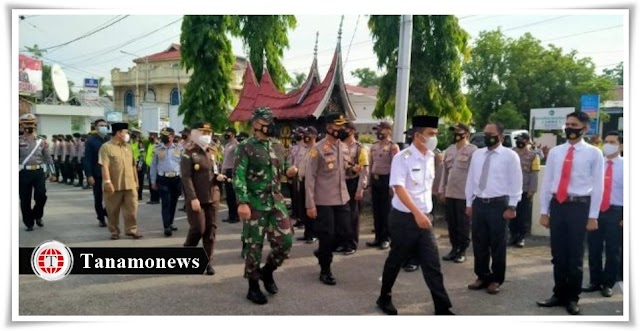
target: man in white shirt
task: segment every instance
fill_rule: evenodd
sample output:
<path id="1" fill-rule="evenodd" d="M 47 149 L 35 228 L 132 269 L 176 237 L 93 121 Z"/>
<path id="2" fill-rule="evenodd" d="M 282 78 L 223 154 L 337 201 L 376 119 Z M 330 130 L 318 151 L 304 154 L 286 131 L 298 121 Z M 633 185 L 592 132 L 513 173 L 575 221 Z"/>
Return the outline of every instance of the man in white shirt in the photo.
<path id="1" fill-rule="evenodd" d="M 546 300 L 537 302 L 539 306 L 545 307 L 564 306 L 570 314 L 575 315 L 580 313 L 578 302 L 582 284 L 584 245 L 586 231 L 596 230 L 602 197 L 604 176 L 602 154 L 598 148 L 584 142 L 582 137 L 588 130 L 590 119 L 588 115 L 582 112 L 573 112 L 566 116 L 565 133 L 568 142 L 551 149 L 548 154 L 543 182 L 540 194 L 540 224 L 550 230 L 552 261 L 554 268 L 554 281 L 553 296 Z"/>
<path id="2" fill-rule="evenodd" d="M 587 237 L 589 252 L 589 262 L 590 284 L 581 290 L 585 292 L 594 292 L 600 290 L 603 297 L 611 297 L 613 293 L 613 288 L 616 282 L 621 262 L 621 252 L 620 247 L 622 242 L 623 194 L 624 175 L 623 160 L 619 155 L 622 138 L 618 132 L 611 132 L 606 135 L 602 149 L 604 153 L 605 172 L 603 194 L 598 221 L 598 229 L 588 233 Z M 603 248 L 605 253 L 606 261 L 604 267 L 602 262 Z"/>
<path id="3" fill-rule="evenodd" d="M 393 158 L 391 166 L 389 185 L 394 191 L 394 195 L 392 199 L 392 207 L 388 220 L 388 228 L 391 240 L 391 249 L 384 266 L 380 296 L 376 303 L 383 312 L 389 315 L 397 315 L 397 310 L 394 306 L 391 299 L 392 288 L 399 272 L 406 260 L 413 256 L 417 256 L 422 270 L 424 279 L 432 295 L 436 315 L 454 315 L 450 310 L 451 303 L 445 288 L 441 271 L 437 245 L 432 228 L 432 216 L 428 216 L 432 210 L 432 187 L 435 176 L 434 153 L 437 143 L 437 136 L 438 118 L 431 116 L 413 116 L 411 134 L 413 141 L 411 146 L 397 153 Z"/>
<path id="4" fill-rule="evenodd" d="M 472 221 L 472 242 L 474 254 L 474 271 L 478 279 L 467 287 L 472 290 L 486 289 L 489 294 L 499 294 L 501 284 L 504 282 L 506 273 L 507 222 L 516 217 L 516 206 L 521 198 L 523 181 L 519 158 L 516 152 L 501 145 L 504 139 L 504 126 L 499 123 L 488 123 L 484 129 L 484 140 L 487 147 L 479 149 L 473 154 L 469 168 L 465 189 L 466 201 L 466 214 Z"/>

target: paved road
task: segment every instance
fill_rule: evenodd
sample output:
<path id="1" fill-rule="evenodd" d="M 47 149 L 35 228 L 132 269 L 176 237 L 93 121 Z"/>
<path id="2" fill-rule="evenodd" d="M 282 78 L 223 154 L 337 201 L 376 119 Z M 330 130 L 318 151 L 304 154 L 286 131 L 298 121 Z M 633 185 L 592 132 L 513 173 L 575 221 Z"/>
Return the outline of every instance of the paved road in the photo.
<path id="1" fill-rule="evenodd" d="M 243 261 L 240 257 L 240 236 L 241 224 L 220 223 L 216 245 L 215 275 L 163 276 L 106 275 L 71 275 L 59 282 L 48 282 L 31 275 L 20 275 L 19 280 L 19 315 L 381 315 L 374 305 L 380 287 L 382 267 L 388 252 L 365 247 L 364 242 L 372 239 L 370 220 L 361 226 L 360 250 L 353 256 L 338 256 L 334 258 L 333 270 L 338 282 L 337 286 L 326 286 L 318 281 L 319 266 L 311 253 L 316 246 L 295 242 L 290 257 L 274 276 L 281 290 L 276 296 L 269 296 L 270 302 L 265 306 L 257 306 L 246 300 L 247 282 L 242 278 Z M 482 291 L 468 291 L 465 286 L 474 280 L 472 256 L 463 264 L 443 262 L 442 267 L 446 285 L 457 315 L 567 315 L 563 308 L 538 308 L 534 301 L 549 297 L 553 285 L 548 242 L 542 238 L 533 238 L 524 249 L 509 248 L 508 257 L 507 279 L 499 295 L 490 295 Z M 139 210 L 139 226 L 145 237 L 140 240 L 123 239 L 111 242 L 107 228 L 99 228 L 93 212 L 91 190 L 82 190 L 59 184 L 48 184 L 48 200 L 45 212 L 45 226 L 28 233 L 20 222 L 19 246 L 32 247 L 48 239 L 55 239 L 73 247 L 181 247 L 186 234 L 187 224 L 185 214 L 178 210 L 176 224 L 179 229 L 171 238 L 163 237 L 159 205 L 141 204 Z M 401 272 L 394 288 L 394 302 L 401 315 L 429 315 L 433 313 L 433 304 L 420 272 L 409 273 Z M 623 297 L 620 287 L 616 287 L 613 298 L 603 298 L 597 293 L 582 294 L 581 304 L 584 315 L 622 315 Z M 438 227 L 440 253 L 448 252 L 448 244 L 443 227 Z M 226 217 L 226 210 L 222 210 L 220 217 Z M 149 195 L 145 191 L 145 202 Z"/>

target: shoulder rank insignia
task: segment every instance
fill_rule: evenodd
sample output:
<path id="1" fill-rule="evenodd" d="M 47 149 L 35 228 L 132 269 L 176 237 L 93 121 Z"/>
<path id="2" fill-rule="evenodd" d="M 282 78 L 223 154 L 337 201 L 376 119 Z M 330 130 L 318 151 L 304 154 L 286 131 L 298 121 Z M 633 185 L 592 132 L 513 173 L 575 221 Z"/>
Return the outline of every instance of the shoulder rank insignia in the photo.
<path id="1" fill-rule="evenodd" d="M 406 160 L 407 159 L 411 156 L 411 151 L 409 150 L 405 150 L 407 151 L 403 152 L 403 156 Z"/>
<path id="2" fill-rule="evenodd" d="M 317 157 L 318 153 L 317 149 L 314 146 L 309 152 L 310 157 L 313 158 Z"/>

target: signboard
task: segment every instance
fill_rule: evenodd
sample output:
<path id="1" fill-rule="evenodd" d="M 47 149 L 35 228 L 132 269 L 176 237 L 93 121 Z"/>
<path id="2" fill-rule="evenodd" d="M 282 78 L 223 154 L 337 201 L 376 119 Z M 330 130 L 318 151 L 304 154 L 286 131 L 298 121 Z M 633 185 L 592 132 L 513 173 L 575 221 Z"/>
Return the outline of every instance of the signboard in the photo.
<path id="1" fill-rule="evenodd" d="M 89 78 L 85 78 L 84 81 L 84 100 L 87 101 L 97 101 L 99 98 L 99 80 L 97 79 Z"/>
<path id="2" fill-rule="evenodd" d="M 531 109 L 530 114 L 530 122 L 532 125 L 531 131 L 536 130 L 561 130 L 565 124 L 566 120 L 566 116 L 570 113 L 575 111 L 575 107 L 561 107 L 559 108 L 539 108 Z"/>
<path id="3" fill-rule="evenodd" d="M 176 132 L 181 131 L 184 127 L 184 116 L 178 114 L 178 110 L 179 106 L 177 105 L 173 105 L 175 106 L 169 106 L 169 126 L 175 130 Z"/>
<path id="4" fill-rule="evenodd" d="M 587 135 L 598 135 L 599 120 L 599 116 L 600 99 L 599 95 L 581 95 L 581 111 L 586 113 L 591 119 Z"/>
<path id="5" fill-rule="evenodd" d="M 160 108 L 156 107 L 144 107 L 141 111 L 141 130 L 143 135 L 148 135 L 148 131 L 154 131 L 159 132 L 161 127 L 160 126 Z"/>
<path id="6" fill-rule="evenodd" d="M 19 54 L 19 92 L 25 94 L 32 95 L 38 92 L 43 90 L 42 77 L 42 61 L 37 59 L 32 58 L 22 54 Z"/>
<path id="7" fill-rule="evenodd" d="M 107 121 L 107 122 L 111 123 L 118 122 L 122 122 L 122 113 L 120 112 L 115 111 L 105 112 L 105 117 Z"/>

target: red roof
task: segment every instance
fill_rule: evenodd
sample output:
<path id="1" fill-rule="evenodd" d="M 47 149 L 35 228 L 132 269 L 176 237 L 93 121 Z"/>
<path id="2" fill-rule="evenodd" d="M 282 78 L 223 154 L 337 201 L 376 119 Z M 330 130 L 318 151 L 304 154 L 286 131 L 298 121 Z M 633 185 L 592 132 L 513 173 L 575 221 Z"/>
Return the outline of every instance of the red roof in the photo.
<path id="1" fill-rule="evenodd" d="M 303 118 L 311 116 L 326 105 L 337 78 L 342 83 L 341 77 L 336 77 L 336 72 L 341 63 L 340 58 L 340 48 L 337 47 L 330 67 L 323 81 L 318 84 L 317 67 L 313 66 L 304 84 L 298 89 L 287 94 L 279 91 L 275 87 L 269 73 L 265 71 L 259 84 L 257 84 L 252 67 L 248 64 L 244 77 L 244 84 L 238 104 L 228 118 L 232 121 L 246 121 L 250 120 L 253 110 L 258 107 L 270 107 L 275 118 L 282 119 Z"/>
<path id="2" fill-rule="evenodd" d="M 359 94 L 371 96 L 377 96 L 378 89 L 376 88 L 364 87 L 352 85 L 345 84 L 345 86 L 348 92 L 354 94 Z"/>
<path id="3" fill-rule="evenodd" d="M 138 64 L 145 63 L 145 58 L 148 58 L 148 62 L 170 61 L 179 60 L 181 59 L 180 44 L 172 43 L 166 50 L 161 52 L 152 54 L 145 57 L 139 58 L 133 61 Z M 241 61 L 245 59 L 244 58 L 236 56 L 236 60 L 233 66 L 234 71 L 243 67 L 238 64 L 239 60 Z"/>

